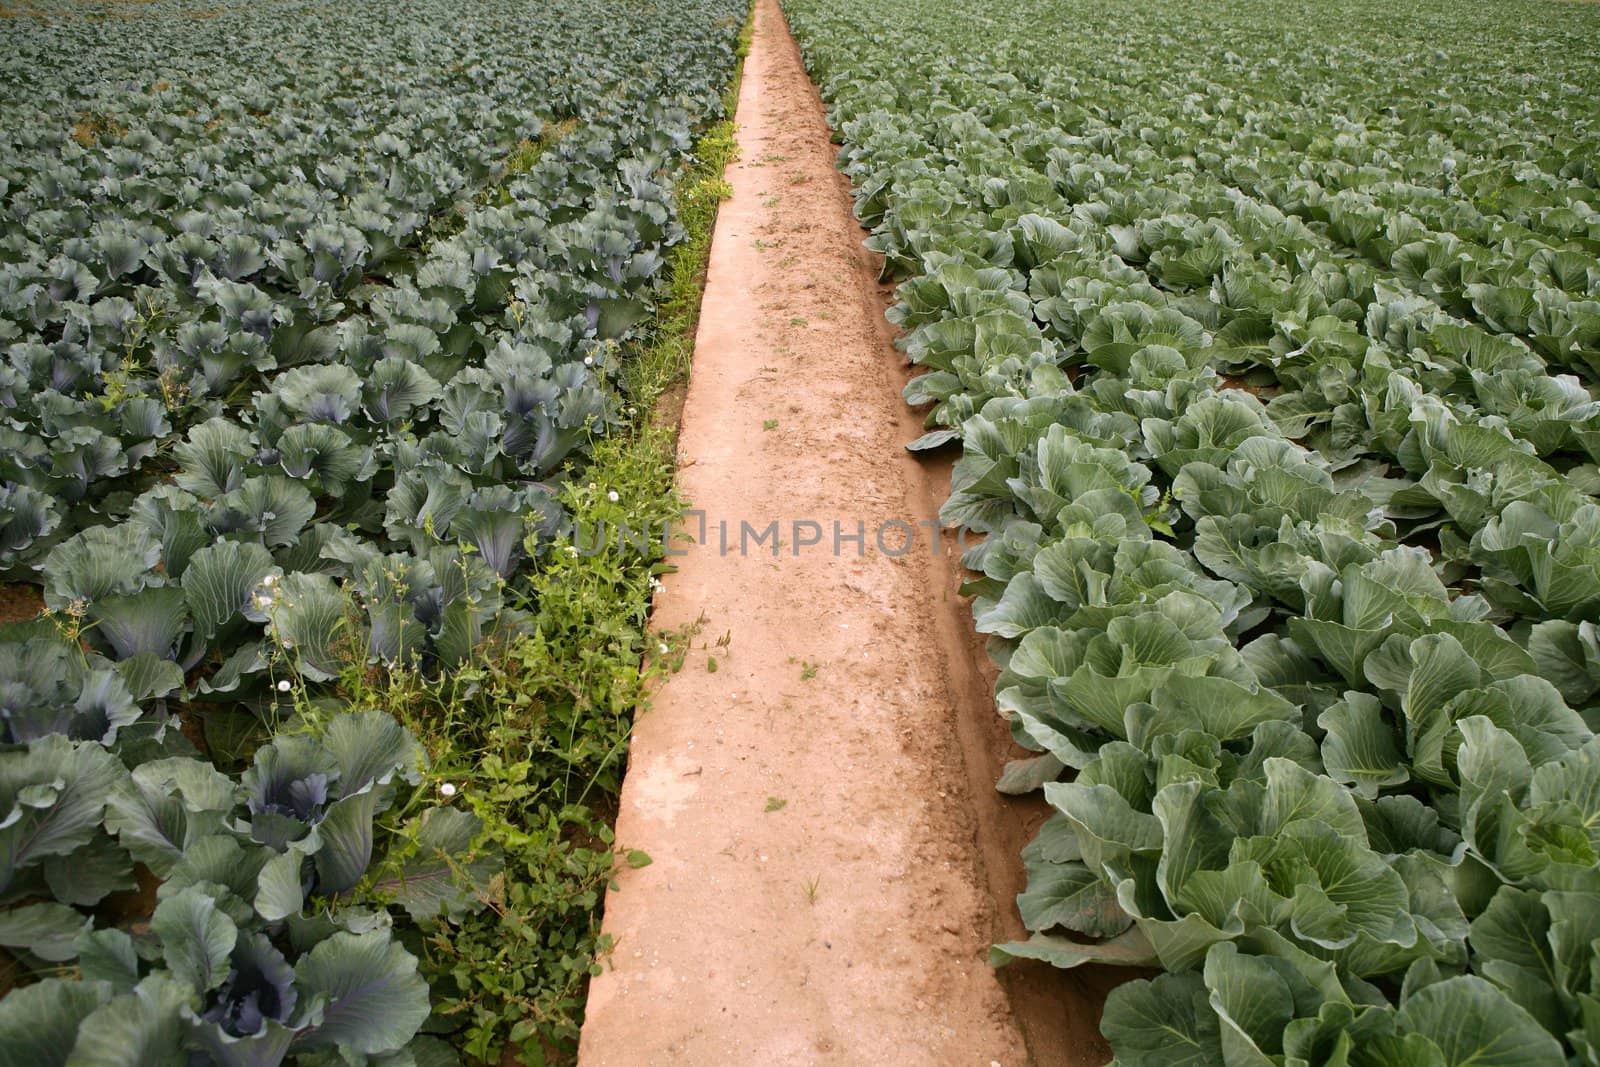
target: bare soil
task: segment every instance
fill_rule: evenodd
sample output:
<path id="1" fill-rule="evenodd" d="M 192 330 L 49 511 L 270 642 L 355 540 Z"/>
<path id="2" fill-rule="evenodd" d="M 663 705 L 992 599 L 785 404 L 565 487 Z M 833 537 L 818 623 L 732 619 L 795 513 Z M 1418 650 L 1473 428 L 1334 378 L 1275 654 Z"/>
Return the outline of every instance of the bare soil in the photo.
<path id="1" fill-rule="evenodd" d="M 0 625 L 15 622 L 24 622 L 35 618 L 45 609 L 40 589 L 32 585 L 16 584 L 14 585 L 0 585 Z"/>
<path id="2" fill-rule="evenodd" d="M 734 192 L 718 217 L 680 444 L 680 485 L 707 524 L 658 595 L 655 624 L 664 632 L 699 626 L 693 649 L 637 723 L 617 824 L 618 844 L 649 853 L 651 865 L 622 873 L 606 904 L 605 928 L 617 941 L 605 973 L 592 982 L 579 1059 L 583 1067 L 665 1064 L 905 1064 L 977 1067 L 1105 1063 L 1110 1053 L 1096 1031 L 1108 974 L 987 966 L 988 945 L 1021 934 L 1011 898 L 1022 886 L 1018 852 L 1044 814 L 1038 805 L 1005 800 L 992 787 L 1011 746 L 991 704 L 989 665 L 972 631 L 949 533 L 935 553 L 931 525 L 948 483 L 949 461 L 923 466 L 902 448 L 921 428 L 899 395 L 907 373 L 891 342 L 874 258 L 864 250 L 818 100 L 775 0 L 760 0 L 738 108 L 742 157 L 726 174 Z M 779 541 L 744 539 L 777 521 Z M 847 540 L 862 524 L 865 546 Z"/>

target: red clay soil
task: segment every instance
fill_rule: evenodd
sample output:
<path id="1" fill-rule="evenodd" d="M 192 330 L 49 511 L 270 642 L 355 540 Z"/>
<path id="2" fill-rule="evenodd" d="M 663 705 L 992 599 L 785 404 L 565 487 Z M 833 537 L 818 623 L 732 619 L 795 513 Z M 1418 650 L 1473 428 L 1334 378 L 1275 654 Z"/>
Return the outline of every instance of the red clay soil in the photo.
<path id="1" fill-rule="evenodd" d="M 948 483 L 948 464 L 927 469 L 902 448 L 921 428 L 899 396 L 906 374 L 882 316 L 885 297 L 853 216 L 817 96 L 774 0 L 760 0 L 738 110 L 742 159 L 726 175 L 734 191 L 718 218 L 681 436 L 679 484 L 707 524 L 657 599 L 656 626 L 666 631 L 701 624 L 694 649 L 637 723 L 617 826 L 618 844 L 647 851 L 653 864 L 622 873 L 606 904 L 605 928 L 617 942 L 605 972 L 591 983 L 580 1067 L 637 1067 L 650 1064 L 906 1064 L 978 1067 L 1104 1063 L 1110 1053 L 1095 1029 L 1109 974 L 987 966 L 989 944 L 1021 935 L 1012 899 L 1022 885 L 1019 852 L 1043 814 L 992 790 L 1010 744 L 995 713 L 948 533 L 935 553 L 931 524 Z M 779 542 L 753 540 L 776 520 Z M 843 539 L 864 527 L 865 548 Z"/>

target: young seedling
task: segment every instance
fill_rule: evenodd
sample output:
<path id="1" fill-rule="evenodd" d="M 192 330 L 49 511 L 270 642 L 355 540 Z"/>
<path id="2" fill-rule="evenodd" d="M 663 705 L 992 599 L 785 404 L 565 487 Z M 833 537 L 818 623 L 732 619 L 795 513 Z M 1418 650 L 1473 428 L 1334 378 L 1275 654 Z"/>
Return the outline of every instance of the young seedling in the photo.
<path id="1" fill-rule="evenodd" d="M 798 665 L 801 669 L 800 676 L 802 680 L 809 680 L 816 676 L 818 665 L 809 661 L 792 656 L 789 656 L 787 662 L 791 665 Z"/>

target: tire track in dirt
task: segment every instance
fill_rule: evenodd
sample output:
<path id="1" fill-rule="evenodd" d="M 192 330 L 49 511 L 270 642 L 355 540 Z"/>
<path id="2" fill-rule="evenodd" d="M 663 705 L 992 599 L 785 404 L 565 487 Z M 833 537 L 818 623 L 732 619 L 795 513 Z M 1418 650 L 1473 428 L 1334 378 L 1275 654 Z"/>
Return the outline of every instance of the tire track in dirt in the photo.
<path id="1" fill-rule="evenodd" d="M 618 843 L 650 853 L 651 866 L 622 872 L 606 904 L 605 928 L 617 941 L 605 972 L 592 982 L 580 1052 L 582 1067 L 664 1064 L 924 1064 L 978 1067 L 1104 1062 L 1108 1055 L 1095 1030 L 1098 1004 L 1078 1001 L 1056 975 L 1023 969 L 1001 980 L 985 963 L 989 943 L 1019 933 L 1009 897 L 1018 887 L 1023 819 L 997 802 L 991 788 L 1003 744 L 949 552 L 932 553 L 933 472 L 902 450 L 918 426 L 905 404 L 881 300 L 816 95 L 775 0 L 760 0 L 738 108 L 742 158 L 727 171 L 733 194 L 719 213 L 680 444 L 679 484 L 708 525 L 657 598 L 655 624 L 665 631 L 704 622 L 683 668 L 656 688 L 652 709 L 637 721 L 617 825 Z M 780 544 L 741 542 L 742 523 L 759 533 L 776 520 Z M 864 552 L 834 532 L 867 532 Z"/>

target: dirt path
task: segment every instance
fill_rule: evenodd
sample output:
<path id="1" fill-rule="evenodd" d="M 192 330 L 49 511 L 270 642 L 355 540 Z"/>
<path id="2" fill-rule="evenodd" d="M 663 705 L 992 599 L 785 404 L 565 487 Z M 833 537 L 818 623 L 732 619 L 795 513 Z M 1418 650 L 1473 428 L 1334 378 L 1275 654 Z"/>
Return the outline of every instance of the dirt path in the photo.
<path id="1" fill-rule="evenodd" d="M 932 551 L 936 471 L 923 470 L 901 446 L 920 431 L 900 398 L 900 358 L 889 346 L 880 299 L 821 112 L 775 0 L 761 0 L 739 105 L 741 160 L 726 175 L 734 190 L 717 223 L 681 443 L 680 484 L 707 524 L 658 599 L 656 623 L 665 630 L 703 621 L 696 647 L 637 724 L 617 829 L 620 844 L 650 853 L 652 865 L 625 872 L 607 902 L 605 929 L 617 939 L 610 967 L 591 987 L 580 1056 L 583 1067 L 665 1064 L 901 1064 L 978 1066 L 1104 1062 L 1092 1004 L 1077 1012 L 1061 977 L 1022 970 L 999 978 L 984 962 L 990 942 L 1017 934 L 1011 906 L 1027 816 L 1003 808 L 991 788 L 1002 745 L 948 550 Z M 776 521 L 778 541 L 755 541 Z"/>

